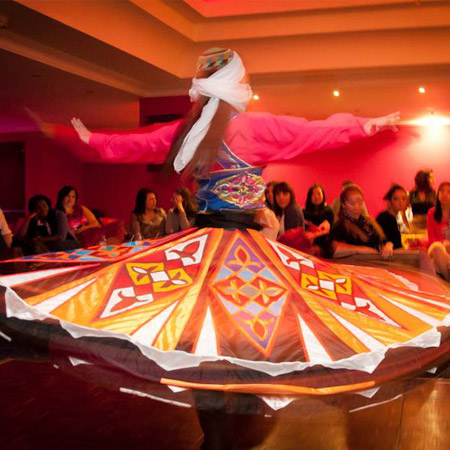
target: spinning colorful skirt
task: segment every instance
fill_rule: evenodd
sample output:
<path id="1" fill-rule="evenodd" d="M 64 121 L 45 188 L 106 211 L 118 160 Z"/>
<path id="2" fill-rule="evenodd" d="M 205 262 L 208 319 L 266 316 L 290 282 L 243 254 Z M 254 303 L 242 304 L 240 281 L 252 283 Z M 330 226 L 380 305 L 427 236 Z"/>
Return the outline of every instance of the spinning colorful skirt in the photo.
<path id="1" fill-rule="evenodd" d="M 47 327 L 59 350 L 76 362 L 114 368 L 160 387 L 160 391 L 175 393 L 191 389 L 248 393 L 266 396 L 324 395 L 368 390 L 390 380 L 429 369 L 445 359 L 450 349 L 450 296 L 446 285 L 427 275 L 405 271 L 334 264 L 326 262 L 265 238 L 258 232 L 206 228 L 184 232 L 157 240 L 47 254 L 21 259 L 25 261 L 46 262 L 46 269 L 1 277 L 2 294 L 8 320 Z"/>

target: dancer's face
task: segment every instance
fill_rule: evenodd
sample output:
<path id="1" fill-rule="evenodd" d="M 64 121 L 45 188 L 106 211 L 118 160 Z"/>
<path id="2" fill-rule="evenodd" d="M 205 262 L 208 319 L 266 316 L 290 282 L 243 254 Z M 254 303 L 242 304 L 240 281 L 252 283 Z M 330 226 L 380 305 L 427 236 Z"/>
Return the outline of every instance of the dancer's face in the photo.
<path id="1" fill-rule="evenodd" d="M 347 212 L 352 218 L 357 219 L 360 217 L 363 204 L 363 198 L 361 194 L 357 192 L 353 192 L 348 195 L 343 204 L 343 205 Z"/>
<path id="2" fill-rule="evenodd" d="M 74 190 L 71 190 L 68 195 L 64 197 L 63 202 L 63 206 L 65 209 L 70 208 L 71 208 L 75 205 L 76 201 L 76 195 Z"/>
<path id="3" fill-rule="evenodd" d="M 279 191 L 281 192 L 277 192 L 275 198 L 277 203 L 280 208 L 284 209 L 290 204 L 291 200 L 291 196 L 290 192 L 285 192 Z"/>
<path id="4" fill-rule="evenodd" d="M 148 193 L 146 199 L 146 209 L 148 210 L 152 210 L 156 208 L 156 203 L 157 203 L 155 194 L 153 193 Z"/>
<path id="5" fill-rule="evenodd" d="M 389 205 L 392 210 L 396 213 L 401 212 L 406 210 L 408 204 L 408 200 L 406 192 L 400 189 L 395 191 L 394 192 L 390 201 L 389 200 Z"/>
<path id="6" fill-rule="evenodd" d="M 440 190 L 439 189 L 438 197 L 441 204 L 446 206 L 450 205 L 450 185 L 449 185 L 445 184 L 447 185 L 442 186 Z"/>
<path id="7" fill-rule="evenodd" d="M 43 218 L 47 217 L 49 210 L 49 208 L 47 202 L 43 200 L 39 200 L 36 205 L 36 213 L 38 217 Z"/>
<path id="8" fill-rule="evenodd" d="M 318 206 L 319 205 L 323 202 L 323 192 L 321 188 L 319 187 L 315 187 L 313 190 L 311 197 L 311 200 L 313 204 Z"/>

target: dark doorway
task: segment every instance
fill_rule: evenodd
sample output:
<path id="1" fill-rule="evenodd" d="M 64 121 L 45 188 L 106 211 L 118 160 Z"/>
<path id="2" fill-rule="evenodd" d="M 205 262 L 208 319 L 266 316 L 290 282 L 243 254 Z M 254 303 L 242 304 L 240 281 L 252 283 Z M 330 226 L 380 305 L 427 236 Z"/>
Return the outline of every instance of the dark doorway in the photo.
<path id="1" fill-rule="evenodd" d="M 4 211 L 6 218 L 9 223 L 14 223 L 16 218 L 23 215 L 25 208 L 25 142 L 0 142 L 0 208 Z"/>

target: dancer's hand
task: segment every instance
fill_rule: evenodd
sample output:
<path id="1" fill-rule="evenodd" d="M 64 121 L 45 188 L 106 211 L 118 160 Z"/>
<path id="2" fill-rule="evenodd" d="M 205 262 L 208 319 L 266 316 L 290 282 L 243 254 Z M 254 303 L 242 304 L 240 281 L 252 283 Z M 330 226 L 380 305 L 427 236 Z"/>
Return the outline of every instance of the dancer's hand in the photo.
<path id="1" fill-rule="evenodd" d="M 41 118 L 38 114 L 29 108 L 28 107 L 24 107 L 24 109 L 28 115 L 35 123 L 39 129 L 45 136 L 49 137 L 53 137 L 55 133 L 54 125 L 43 120 Z"/>
<path id="2" fill-rule="evenodd" d="M 398 131 L 396 125 L 400 119 L 400 112 L 397 112 L 381 117 L 369 119 L 364 125 L 364 129 L 368 135 L 372 135 L 380 131 L 389 129 L 394 131 Z"/>
<path id="3" fill-rule="evenodd" d="M 71 123 L 75 130 L 78 134 L 79 137 L 84 143 L 89 144 L 89 140 L 92 134 L 86 127 L 79 118 L 72 118 Z"/>

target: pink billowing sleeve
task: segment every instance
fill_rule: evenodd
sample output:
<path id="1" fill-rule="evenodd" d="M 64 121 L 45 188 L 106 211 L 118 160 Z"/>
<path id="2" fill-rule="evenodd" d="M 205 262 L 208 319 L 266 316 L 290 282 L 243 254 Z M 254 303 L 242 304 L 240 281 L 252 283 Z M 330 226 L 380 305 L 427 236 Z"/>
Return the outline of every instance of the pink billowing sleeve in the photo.
<path id="1" fill-rule="evenodd" d="M 181 120 L 177 120 L 148 133 L 120 134 L 113 134 L 93 133 L 90 138 L 89 145 L 97 150 L 103 161 L 122 163 L 135 163 L 160 164 L 164 162 L 169 150 Z"/>
<path id="2" fill-rule="evenodd" d="M 227 142 L 232 150 L 248 162 L 255 165 L 264 165 L 268 163 L 291 160 L 302 154 L 319 150 L 335 148 L 346 144 L 353 140 L 368 136 L 364 129 L 364 125 L 368 119 L 356 117 L 350 114 L 342 113 L 333 115 L 324 120 L 307 121 L 307 119 L 291 116 L 278 116 L 266 113 L 244 113 L 237 116 L 231 121 L 227 130 Z"/>

